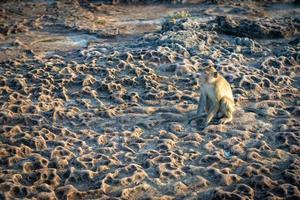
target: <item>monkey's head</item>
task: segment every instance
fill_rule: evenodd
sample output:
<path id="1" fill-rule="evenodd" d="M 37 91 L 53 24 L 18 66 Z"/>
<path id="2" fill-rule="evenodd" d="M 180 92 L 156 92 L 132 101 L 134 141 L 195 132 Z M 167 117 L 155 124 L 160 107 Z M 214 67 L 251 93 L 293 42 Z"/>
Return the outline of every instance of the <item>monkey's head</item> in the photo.
<path id="1" fill-rule="evenodd" d="M 214 67 L 210 66 L 210 67 L 205 68 L 200 71 L 200 81 L 203 83 L 212 83 L 217 79 L 219 75 L 217 71 Z"/>

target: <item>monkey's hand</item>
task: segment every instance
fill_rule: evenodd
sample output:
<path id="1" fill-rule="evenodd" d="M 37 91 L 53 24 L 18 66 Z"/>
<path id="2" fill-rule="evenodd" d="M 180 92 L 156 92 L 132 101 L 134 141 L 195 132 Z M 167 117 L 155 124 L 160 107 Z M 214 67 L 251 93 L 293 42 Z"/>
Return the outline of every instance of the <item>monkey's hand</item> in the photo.
<path id="1" fill-rule="evenodd" d="M 197 111 L 197 116 L 200 117 L 206 116 L 207 114 L 208 113 L 204 112 Z"/>
<path id="2" fill-rule="evenodd" d="M 191 117 L 190 117 L 187 121 L 186 125 L 190 124 L 193 120 L 198 120 L 202 118 L 202 116 L 196 115 Z"/>
<path id="3" fill-rule="evenodd" d="M 208 123 L 206 120 L 204 121 L 203 122 L 201 125 L 202 128 L 204 128 L 208 126 L 209 125 L 209 121 Z"/>

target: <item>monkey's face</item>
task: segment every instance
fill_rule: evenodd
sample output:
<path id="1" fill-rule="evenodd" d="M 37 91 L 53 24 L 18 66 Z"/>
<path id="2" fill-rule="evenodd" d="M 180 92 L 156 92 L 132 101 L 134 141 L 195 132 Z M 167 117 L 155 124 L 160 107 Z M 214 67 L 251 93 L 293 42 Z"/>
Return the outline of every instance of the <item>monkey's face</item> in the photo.
<path id="1" fill-rule="evenodd" d="M 200 71 L 200 82 L 203 83 L 213 83 L 218 76 L 218 72 L 214 69 L 216 68 L 210 67 L 208 68 L 206 68 Z"/>

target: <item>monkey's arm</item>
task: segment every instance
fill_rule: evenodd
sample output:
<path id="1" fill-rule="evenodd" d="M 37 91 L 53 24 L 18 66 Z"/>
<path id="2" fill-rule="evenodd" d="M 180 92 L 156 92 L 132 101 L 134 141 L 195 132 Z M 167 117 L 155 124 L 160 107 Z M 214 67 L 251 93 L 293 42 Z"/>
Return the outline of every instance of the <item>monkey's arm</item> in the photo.
<path id="1" fill-rule="evenodd" d="M 197 116 L 203 116 L 205 115 L 205 111 L 206 103 L 207 103 L 206 100 L 207 98 L 205 93 L 201 88 L 200 90 L 200 96 L 198 104 L 197 112 Z"/>
<path id="2" fill-rule="evenodd" d="M 190 124 L 192 120 L 198 119 L 202 117 L 206 114 L 205 112 L 206 102 L 207 104 L 206 99 L 207 99 L 205 93 L 201 88 L 200 90 L 200 95 L 199 99 L 198 104 L 197 112 L 195 116 L 189 117 L 188 121 L 187 121 L 186 125 Z"/>

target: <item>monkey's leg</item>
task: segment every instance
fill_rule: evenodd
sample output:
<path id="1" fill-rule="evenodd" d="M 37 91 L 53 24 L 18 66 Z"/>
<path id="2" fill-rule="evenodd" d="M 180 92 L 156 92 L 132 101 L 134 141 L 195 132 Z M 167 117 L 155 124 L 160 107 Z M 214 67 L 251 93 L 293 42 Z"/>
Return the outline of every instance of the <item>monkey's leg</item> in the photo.
<path id="1" fill-rule="evenodd" d="M 207 117 L 206 119 L 205 126 L 207 126 L 215 115 L 216 115 L 219 109 L 219 104 L 218 102 L 214 102 L 216 103 L 212 104 L 210 110 L 209 109 Z"/>
<path id="2" fill-rule="evenodd" d="M 232 121 L 233 118 L 231 113 L 228 113 L 226 117 L 222 118 L 220 121 L 221 124 L 225 124 Z"/>
<path id="3" fill-rule="evenodd" d="M 220 121 L 221 124 L 225 124 L 231 121 L 232 121 L 233 117 L 233 114 L 232 116 L 234 109 L 234 102 L 231 101 L 233 100 L 226 98 L 228 97 L 223 97 L 220 102 L 221 105 L 220 106 L 221 113 L 225 114 L 224 115 L 224 116 Z"/>

